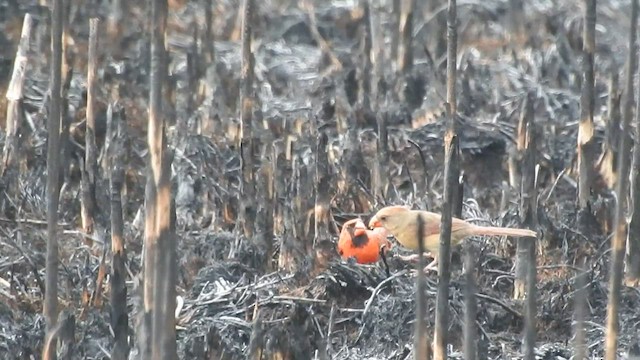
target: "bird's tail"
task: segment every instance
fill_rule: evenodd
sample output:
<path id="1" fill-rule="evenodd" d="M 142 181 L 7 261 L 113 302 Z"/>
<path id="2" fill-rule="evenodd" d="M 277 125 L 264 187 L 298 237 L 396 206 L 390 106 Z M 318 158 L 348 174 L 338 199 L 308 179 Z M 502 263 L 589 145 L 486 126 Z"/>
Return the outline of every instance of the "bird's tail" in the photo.
<path id="1" fill-rule="evenodd" d="M 475 226 L 473 230 L 473 235 L 503 236 L 522 237 L 537 237 L 537 233 L 535 231 L 528 229 L 511 228 L 501 227 L 479 226 Z"/>

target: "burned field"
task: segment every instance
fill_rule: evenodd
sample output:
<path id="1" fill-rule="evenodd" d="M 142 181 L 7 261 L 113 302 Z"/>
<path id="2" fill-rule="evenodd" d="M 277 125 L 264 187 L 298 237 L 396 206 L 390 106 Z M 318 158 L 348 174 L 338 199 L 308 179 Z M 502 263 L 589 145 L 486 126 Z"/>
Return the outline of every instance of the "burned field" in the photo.
<path id="1" fill-rule="evenodd" d="M 260 349 L 264 359 L 412 359 L 416 300 L 416 266 L 392 255 L 411 253 L 396 243 L 389 254 L 390 277 L 382 264 L 364 265 L 340 259 L 335 248 L 342 223 L 359 216 L 366 222 L 383 205 L 404 204 L 436 212 L 442 210 L 446 85 L 446 1 L 430 6 L 419 4 L 413 11 L 408 52 L 391 1 L 258 1 L 252 23 L 254 67 L 252 87 L 243 90 L 240 1 L 220 0 L 205 11 L 205 1 L 170 1 L 167 22 L 168 73 L 162 98 L 168 145 L 172 151 L 171 182 L 177 246 L 177 353 L 183 359 L 242 359 Z M 598 2 L 595 52 L 594 121 L 595 177 L 590 216 L 579 215 L 577 202 L 579 181 L 576 149 L 583 75 L 583 1 L 526 1 L 521 10 L 508 1 L 458 2 L 457 125 L 463 186 L 461 217 L 479 225 L 522 226 L 518 139 L 523 115 L 528 110 L 535 135 L 537 252 L 536 303 L 536 356 L 541 359 L 569 359 L 573 352 L 574 314 L 578 275 L 585 271 L 586 316 L 584 330 L 589 358 L 603 357 L 614 210 L 612 159 L 607 147 L 627 134 L 615 130 L 623 113 L 631 4 L 615 0 Z M 109 26 L 115 9 L 106 1 L 91 5 L 69 0 L 65 62 L 63 68 L 63 130 L 60 171 L 58 300 L 61 316 L 72 328 L 59 341 L 70 358 L 109 359 L 114 340 L 110 296 L 112 280 L 112 190 L 109 179 L 115 161 L 122 167 L 122 216 L 126 261 L 126 283 L 132 358 L 137 358 L 137 332 L 141 311 L 148 118 L 151 54 L 147 32 L 149 13 L 143 1 L 131 1 L 114 29 Z M 0 1 L 0 89 L 0 115 L 10 111 L 7 93 L 25 14 L 33 16 L 21 102 L 22 115 L 15 159 L 8 168 L 3 157 L 0 202 L 0 359 L 39 358 L 46 338 L 43 311 L 46 243 L 47 116 L 50 56 L 50 11 L 35 1 Z M 514 299 L 516 240 L 502 237 L 472 237 L 453 251 L 449 303 L 449 356 L 462 359 L 465 288 L 462 253 L 475 252 L 477 347 L 482 359 L 521 359 L 526 306 L 522 298 Z M 87 122 L 87 77 L 89 18 L 100 18 L 95 104 L 97 161 L 94 224 L 86 236 L 82 208 Z M 619 352 L 626 352 L 637 340 L 640 294 L 635 286 L 622 286 L 619 305 Z M 240 137 L 248 135 L 241 122 L 241 93 L 248 91 L 251 100 L 250 161 L 241 158 Z M 437 275 L 427 274 L 427 325 L 432 331 L 436 306 Z M 8 117 L 0 116 L 0 145 L 6 148 Z M 253 169 L 249 188 L 242 182 L 246 167 Z M 635 124 L 628 133 L 635 138 Z"/>

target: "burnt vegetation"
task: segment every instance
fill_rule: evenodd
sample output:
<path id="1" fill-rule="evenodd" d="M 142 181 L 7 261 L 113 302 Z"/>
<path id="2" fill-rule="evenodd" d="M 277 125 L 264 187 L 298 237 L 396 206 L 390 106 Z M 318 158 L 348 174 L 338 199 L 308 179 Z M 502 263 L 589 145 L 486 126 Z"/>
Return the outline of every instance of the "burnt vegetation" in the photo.
<path id="1" fill-rule="evenodd" d="M 636 357 L 640 309 L 640 199 L 640 148 L 637 144 L 640 90 L 636 86 L 638 1 L 478 1 L 357 0 L 346 2 L 311 0 L 152 0 L 148 1 L 0 0 L 0 149 L 0 358 L 329 359 L 487 358 L 568 359 Z M 396 242 L 386 256 L 390 275 L 383 264 L 359 264 L 339 257 L 335 246 L 343 223 L 359 216 L 366 222 L 380 208 L 393 203 L 443 213 L 438 274 L 421 272 L 427 259 L 410 264 L 395 256 L 410 253 Z M 474 237 L 453 248 L 450 243 L 452 216 L 483 225 L 529 228 L 538 232 L 538 238 Z M 420 222 L 418 234 L 429 226 Z"/>

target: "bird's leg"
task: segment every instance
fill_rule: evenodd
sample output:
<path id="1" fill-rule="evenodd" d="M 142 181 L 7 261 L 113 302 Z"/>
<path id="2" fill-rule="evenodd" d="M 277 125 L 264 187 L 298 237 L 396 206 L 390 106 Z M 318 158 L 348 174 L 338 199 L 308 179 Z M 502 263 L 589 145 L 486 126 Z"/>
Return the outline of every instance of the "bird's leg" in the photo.
<path id="1" fill-rule="evenodd" d="M 380 250 L 379 254 L 384 264 L 386 273 L 388 278 L 390 275 L 390 270 L 388 264 L 386 260 L 385 252 L 386 246 L 384 245 L 382 245 L 380 249 Z"/>
<path id="2" fill-rule="evenodd" d="M 432 271 L 436 271 L 434 272 L 438 273 L 437 260 L 438 259 L 434 257 L 433 261 L 427 265 L 424 269 L 425 272 Z"/>
<path id="3" fill-rule="evenodd" d="M 399 255 L 398 253 L 397 257 L 404 261 L 409 262 L 417 261 L 419 258 L 419 254 L 403 255 Z M 425 252 L 424 251 L 423 256 L 428 257 L 432 257 L 432 254 L 429 252 Z"/>

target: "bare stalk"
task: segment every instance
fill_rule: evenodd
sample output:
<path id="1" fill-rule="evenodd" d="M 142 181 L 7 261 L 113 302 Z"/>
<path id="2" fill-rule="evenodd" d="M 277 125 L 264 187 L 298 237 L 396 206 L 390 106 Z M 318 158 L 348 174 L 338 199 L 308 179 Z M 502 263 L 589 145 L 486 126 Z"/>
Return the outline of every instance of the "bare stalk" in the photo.
<path id="1" fill-rule="evenodd" d="M 457 17 L 456 0 L 449 0 L 448 4 L 447 19 L 447 100 L 449 107 L 449 111 L 453 117 L 457 113 L 456 89 L 457 71 L 457 29 L 456 25 Z"/>
<path id="2" fill-rule="evenodd" d="M 254 202 L 255 187 L 254 182 L 254 175 L 252 127 L 254 101 L 253 97 L 254 67 L 255 60 L 251 49 L 252 39 L 252 26 L 255 10 L 255 0 L 244 0 L 243 7 L 242 34 L 242 54 L 240 100 L 241 108 L 240 112 L 241 124 L 241 131 L 239 139 L 238 148 L 240 148 L 243 179 L 242 186 L 241 217 L 245 236 L 249 238 L 253 235 L 256 209 Z"/>
<path id="3" fill-rule="evenodd" d="M 84 188 L 82 193 L 81 210 L 81 215 L 83 227 L 83 231 L 87 234 L 93 234 L 94 230 L 94 224 L 97 204 L 96 203 L 97 161 L 97 149 L 95 133 L 96 125 L 96 112 L 95 108 L 96 88 L 96 79 L 98 56 L 98 30 L 99 20 L 93 17 L 90 21 L 90 27 L 88 57 L 87 94 L 86 122 L 85 143 L 85 164 L 82 174 L 83 179 L 82 184 Z"/>
<path id="4" fill-rule="evenodd" d="M 591 190 L 593 182 L 596 148 L 594 144 L 594 127 L 593 123 L 594 109 L 594 62 L 595 42 L 596 0 L 585 0 L 585 8 L 583 34 L 584 39 L 583 44 L 583 54 L 584 58 L 583 67 L 582 93 L 580 98 L 581 114 L 579 125 L 578 142 L 578 163 L 579 171 L 578 204 L 583 216 L 589 212 L 590 206 Z"/>
<path id="5" fill-rule="evenodd" d="M 465 289 L 465 302 L 464 325 L 464 354 L 466 360 L 474 360 L 478 357 L 477 342 L 476 317 L 477 314 L 475 272 L 476 265 L 475 258 L 475 252 L 473 246 L 467 246 L 464 259 L 465 263 L 465 280 L 466 284 Z"/>
<path id="6" fill-rule="evenodd" d="M 611 244 L 611 262 L 609 286 L 609 298 L 607 306 L 607 318 L 605 336 L 605 360 L 615 360 L 617 356 L 618 335 L 619 325 L 618 310 L 620 298 L 626 235 L 625 200 L 628 193 L 629 173 L 629 161 L 627 161 L 629 149 L 629 137 L 623 135 L 620 140 L 618 158 L 618 179 L 615 192 L 617 198 L 614 219 L 614 232 Z M 626 134 L 629 130 L 631 120 L 634 97 L 633 86 L 633 79 L 636 72 L 637 59 L 636 48 L 636 31 L 638 19 L 638 0 L 632 0 L 629 42 L 629 52 L 627 64 L 627 75 L 625 89 L 621 134 Z"/>
<path id="7" fill-rule="evenodd" d="M 633 207 L 631 210 L 631 219 L 629 225 L 629 235 L 627 239 L 626 258 L 625 256 L 626 263 L 625 270 L 626 268 L 625 285 L 632 287 L 637 287 L 640 283 L 640 208 L 634 205 L 640 205 L 640 177 L 638 173 L 640 170 L 640 144 L 637 139 L 633 150 L 633 154 L 631 174 L 631 196 Z M 636 129 L 640 129 L 640 111 L 636 110 L 635 117 Z M 622 134 L 625 139 L 629 136 L 623 130 Z M 637 98 L 636 109 L 639 102 L 640 104 L 640 98 Z M 621 148 L 626 151 L 620 153 L 627 154 L 626 149 Z M 640 96 L 640 90 L 637 95 Z M 629 49 L 636 49 L 632 47 Z"/>
<path id="8" fill-rule="evenodd" d="M 521 187 L 529 180 L 524 178 L 523 172 L 530 169 L 525 169 L 526 163 L 526 158 L 529 151 L 528 144 L 533 113 L 533 106 L 531 96 L 526 96 L 523 101 L 517 130 L 518 130 L 516 142 L 515 158 L 517 162 L 515 167 L 519 169 L 518 173 L 522 176 L 518 176 L 523 195 L 521 199 L 520 210 L 522 223 L 525 221 L 525 215 L 528 211 L 527 204 L 524 200 L 525 191 L 529 190 Z M 517 242 L 516 261 L 513 299 L 520 300 L 525 299 L 526 295 L 527 280 L 530 256 L 529 251 L 529 239 L 523 238 L 519 238 Z"/>
<path id="9" fill-rule="evenodd" d="M 523 128 L 519 129 L 522 133 L 518 141 L 519 150 L 524 154 L 521 165 L 522 173 L 520 214 L 522 226 L 534 230 L 537 226 L 537 197 L 535 172 L 536 164 L 536 151 L 535 128 L 533 116 L 533 99 L 530 93 L 525 101 L 523 120 L 521 123 Z M 536 298 L 536 253 L 535 238 L 519 238 L 517 243 L 518 249 L 518 268 L 523 267 L 526 276 L 525 297 L 525 320 L 524 343 L 524 358 L 528 360 L 535 359 Z"/>
<path id="10" fill-rule="evenodd" d="M 603 144 L 603 148 L 602 155 L 599 161 L 599 172 L 601 176 L 608 188 L 613 189 L 616 182 L 618 144 L 620 137 L 620 106 L 621 94 L 618 87 L 618 69 L 614 68 L 611 72 L 609 82 L 609 88 L 607 108 L 606 140 Z M 605 232 L 609 231 L 605 229 Z"/>
<path id="11" fill-rule="evenodd" d="M 376 111 L 380 108 L 379 104 L 380 98 L 380 80 L 382 76 L 382 65 L 385 61 L 382 46 L 384 43 L 384 39 L 383 32 L 380 27 L 380 23 L 381 13 L 374 11 L 376 9 L 372 7 L 371 0 L 367 0 L 369 11 L 369 20 L 368 22 L 371 34 L 371 50 L 368 56 L 369 56 L 372 64 L 372 69 L 370 73 L 371 79 L 371 92 L 370 96 L 372 109 Z"/>
<path id="12" fill-rule="evenodd" d="M 373 66 L 372 36 L 370 0 L 361 0 L 360 5 L 363 9 L 364 14 L 363 17 L 363 66 L 359 69 L 360 73 L 360 100 L 361 106 L 365 109 L 370 109 L 371 103 L 371 86 L 372 80 L 371 78 Z"/>
<path id="13" fill-rule="evenodd" d="M 167 0 L 154 0 L 151 4 L 151 58 L 148 133 L 148 143 L 150 159 L 145 200 L 146 223 L 145 229 L 144 280 L 145 336 L 141 337 L 141 348 L 143 357 L 164 358 L 176 359 L 175 330 L 175 262 L 175 238 L 172 225 L 173 203 L 171 198 L 170 175 L 171 155 L 168 151 L 165 130 L 165 120 L 162 109 L 163 87 L 166 80 L 166 57 L 165 40 L 167 16 Z"/>
<path id="14" fill-rule="evenodd" d="M 402 0 L 392 0 L 391 22 L 392 26 L 391 41 L 391 46 L 389 58 L 391 59 L 391 62 L 396 62 L 396 69 L 399 66 L 398 61 L 398 56 L 400 52 L 400 37 L 401 39 L 400 30 L 401 2 Z"/>
<path id="15" fill-rule="evenodd" d="M 257 229 L 256 236 L 260 238 L 259 245 L 263 247 L 266 257 L 264 268 L 267 273 L 273 270 L 273 265 L 271 260 L 274 240 L 274 214 L 273 210 L 274 206 L 273 187 L 274 176 L 272 163 L 266 159 L 260 166 L 260 179 L 259 184 L 260 188 L 259 195 L 260 205 L 256 220 Z M 263 157 L 267 157 L 268 147 L 263 147 Z"/>
<path id="16" fill-rule="evenodd" d="M 585 334 L 585 327 L 584 323 L 586 317 L 588 293 L 587 288 L 588 284 L 587 279 L 587 271 L 583 271 L 585 263 L 583 263 L 580 269 L 580 273 L 576 277 L 576 289 L 574 293 L 574 314 L 575 318 L 574 335 L 574 339 L 573 343 L 575 351 L 574 360 L 583 360 L 587 358 L 587 348 Z"/>
<path id="17" fill-rule="evenodd" d="M 419 259 L 417 267 L 416 288 L 416 320 L 414 332 L 414 357 L 417 359 L 431 359 L 426 319 L 427 311 L 427 303 L 425 289 L 425 283 L 426 277 L 423 270 L 426 266 L 424 254 L 425 250 L 423 241 L 418 241 L 418 248 Z M 417 219 L 417 238 L 421 240 L 424 236 L 425 228 L 424 220 L 420 215 Z"/>
<path id="18" fill-rule="evenodd" d="M 213 26 L 214 28 L 213 19 L 213 11 L 212 9 L 214 0 L 202 0 L 202 3 L 205 10 L 205 25 L 206 27 L 204 31 L 204 50 L 205 56 L 204 61 L 208 64 L 212 64 L 215 60 L 214 35 Z"/>
<path id="19" fill-rule="evenodd" d="M 444 199 L 442 207 L 441 227 L 438 262 L 438 271 L 439 277 L 437 293 L 435 322 L 434 349 L 434 360 L 443 360 L 447 359 L 447 341 L 449 310 L 449 298 L 451 239 L 451 231 L 453 211 L 454 192 L 458 184 L 459 165 L 458 162 L 459 141 L 454 127 L 450 125 L 445 135 L 445 163 L 444 172 L 445 176 L 444 191 Z M 449 114 L 449 123 L 454 122 L 453 115 Z"/>
<path id="20" fill-rule="evenodd" d="M 378 161 L 375 162 L 375 171 L 374 175 L 376 186 L 374 190 L 376 201 L 379 202 L 387 197 L 387 192 L 389 181 L 388 171 L 389 155 L 388 144 L 387 113 L 378 113 L 376 117 L 377 119 L 377 153 Z"/>
<path id="21" fill-rule="evenodd" d="M 122 0 L 111 0 L 111 11 L 109 11 L 109 15 L 107 18 L 107 33 L 112 40 L 117 40 L 120 36 L 120 25 L 125 11 L 124 7 L 125 5 Z"/>
<path id="22" fill-rule="evenodd" d="M 47 233 L 48 237 L 46 263 L 46 287 L 43 314 L 46 320 L 46 333 L 51 339 L 52 331 L 56 324 L 58 315 L 58 277 L 57 273 L 59 264 L 57 230 L 58 217 L 60 156 L 60 125 L 62 78 L 61 80 L 62 60 L 62 54 L 63 0 L 53 0 L 51 35 L 51 87 L 51 98 L 47 128 L 48 134 L 47 157 Z M 55 352 L 51 352 L 46 356 L 42 357 L 46 360 L 56 359 Z M 56 340 L 52 342 L 55 349 Z"/>
<path id="23" fill-rule="evenodd" d="M 434 346 L 435 360 L 447 360 L 447 335 L 449 312 L 449 304 L 448 300 L 449 292 L 450 272 L 451 234 L 452 218 L 454 210 L 454 203 L 458 197 L 457 195 L 459 171 L 459 141 L 456 128 L 456 70 L 457 37 L 456 24 L 456 0 L 449 0 L 447 18 L 447 37 L 448 41 L 447 58 L 447 101 L 446 108 L 448 124 L 444 141 L 445 145 L 444 188 L 441 223 L 441 227 L 438 262 L 438 268 L 439 278 L 437 294 L 435 323 Z"/>
<path id="24" fill-rule="evenodd" d="M 69 41 L 71 38 L 69 30 L 69 16 L 71 5 L 71 0 L 62 0 L 62 37 L 62 90 L 61 117 L 61 135 L 60 133 L 61 159 L 60 163 L 61 171 L 61 179 L 58 184 L 59 188 L 69 182 L 70 170 L 69 164 L 71 163 L 71 143 L 69 139 L 70 124 L 68 100 L 68 93 L 73 75 L 72 66 L 74 54 L 68 46 Z"/>
<path id="25" fill-rule="evenodd" d="M 6 172 L 14 167 L 15 159 L 19 152 L 19 139 L 18 135 L 20 128 L 22 108 L 23 90 L 25 75 L 28 64 L 28 53 L 33 21 L 31 14 L 27 13 L 24 17 L 20 41 L 14 62 L 12 76 L 8 88 L 6 96 L 9 102 L 7 110 L 6 133 L 6 138 L 3 151 L 2 163 L 0 165 L 0 177 L 4 177 Z M 10 194 L 15 195 L 15 191 L 10 191 Z M 8 180 L 13 177 L 10 176 Z"/>
<path id="26" fill-rule="evenodd" d="M 314 247 L 319 241 L 330 240 L 330 235 L 329 227 L 330 223 L 330 207 L 331 197 L 329 192 L 331 185 L 331 177 L 329 171 L 329 164 L 327 151 L 328 141 L 328 137 L 325 132 L 319 131 L 317 136 L 316 147 L 315 196 L 315 208 L 314 213 L 315 219 L 314 224 L 315 228 L 314 235 Z"/>
<path id="27" fill-rule="evenodd" d="M 111 306 L 111 325 L 114 335 L 114 342 L 111 354 L 111 360 L 127 360 L 130 351 L 128 341 L 129 333 L 127 305 L 127 289 L 126 284 L 127 272 L 126 267 L 127 257 L 125 247 L 123 215 L 122 210 L 122 189 L 124 182 L 126 152 L 124 144 L 126 135 L 121 111 L 112 111 L 114 106 L 110 105 L 107 113 L 108 119 L 109 152 L 106 156 L 110 158 L 109 165 L 111 204 L 111 245 L 112 249 L 110 302 Z"/>
<path id="28" fill-rule="evenodd" d="M 406 0 L 402 9 L 400 17 L 399 29 L 400 29 L 401 44 L 400 51 L 398 55 L 398 70 L 402 73 L 408 73 L 411 69 L 413 65 L 413 51 L 412 47 L 413 29 L 413 13 L 415 8 L 416 0 Z"/>
<path id="29" fill-rule="evenodd" d="M 155 313 L 152 317 L 152 358 L 177 359 L 176 331 L 175 326 L 176 287 L 177 276 L 175 222 L 175 202 L 171 192 L 171 165 L 173 158 L 172 152 L 168 149 L 165 128 L 167 119 L 161 113 L 163 107 L 162 98 L 163 85 L 167 83 L 167 53 L 165 47 L 166 42 L 167 0 L 154 0 L 152 7 L 152 26 L 151 61 L 149 135 L 150 160 L 154 175 L 156 193 L 155 210 L 155 234 L 157 234 L 157 252 L 153 262 L 155 275 L 153 298 Z"/>

